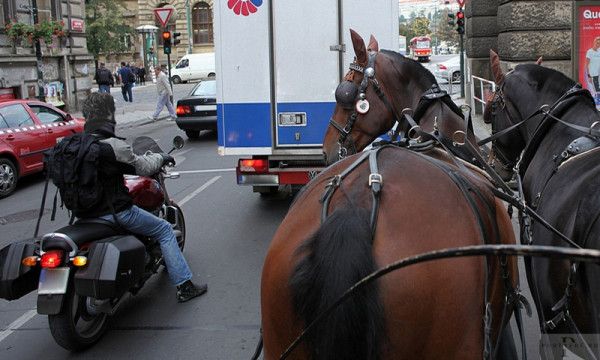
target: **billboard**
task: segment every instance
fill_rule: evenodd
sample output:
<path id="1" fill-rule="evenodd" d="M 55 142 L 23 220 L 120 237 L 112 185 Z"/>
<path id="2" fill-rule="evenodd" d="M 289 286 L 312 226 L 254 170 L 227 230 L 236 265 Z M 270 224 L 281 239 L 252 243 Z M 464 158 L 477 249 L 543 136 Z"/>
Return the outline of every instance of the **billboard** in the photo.
<path id="1" fill-rule="evenodd" d="M 573 30 L 574 35 L 573 48 L 574 53 L 573 60 L 573 71 L 574 79 L 590 91 L 594 97 L 596 106 L 600 111 L 600 1 L 576 1 L 574 4 L 573 16 L 574 24 Z"/>

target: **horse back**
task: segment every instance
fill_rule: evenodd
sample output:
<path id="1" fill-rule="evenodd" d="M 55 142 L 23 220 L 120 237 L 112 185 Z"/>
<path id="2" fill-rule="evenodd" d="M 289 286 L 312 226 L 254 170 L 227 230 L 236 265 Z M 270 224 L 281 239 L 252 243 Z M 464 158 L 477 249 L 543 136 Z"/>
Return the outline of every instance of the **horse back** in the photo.
<path id="1" fill-rule="evenodd" d="M 369 221 L 373 194 L 368 185 L 370 170 L 364 163 L 345 178 L 331 200 L 327 219 L 321 224 L 321 204 L 319 200 L 331 178 L 344 170 L 356 157 L 349 158 L 329 168 L 314 182 L 308 186 L 292 207 L 276 233 L 266 258 L 261 286 L 265 359 L 277 358 L 315 318 L 347 289 L 372 271 L 409 256 L 447 248 L 482 244 L 482 230 L 490 243 L 514 243 L 512 225 L 501 202 L 495 199 L 480 175 L 465 172 L 438 155 L 426 156 L 395 147 L 380 152 L 378 163 L 383 183 L 375 233 L 372 237 Z M 347 303 L 352 309 L 328 317 L 315 327 L 313 339 L 302 343 L 289 358 L 319 358 L 315 354 L 340 354 L 340 348 L 328 351 L 322 343 L 316 344 L 322 336 L 328 343 L 353 349 L 368 349 L 358 352 L 354 359 L 430 357 L 459 358 L 482 356 L 485 271 L 483 258 L 471 257 L 442 260 L 416 265 L 390 273 L 376 281 L 375 285 Z M 496 319 L 500 319 L 503 295 L 500 271 L 494 259 L 490 263 L 489 294 Z M 467 196 L 474 196 L 471 205 L 452 176 L 459 176 L 468 183 Z M 510 262 L 511 275 L 516 276 L 516 263 Z M 476 212 L 484 214 L 481 227 L 478 223 Z M 496 324 L 493 330 L 495 338 L 500 326 Z M 336 334 L 346 334 L 344 339 L 336 339 Z M 316 353 L 313 346 L 322 346 Z M 343 286 L 332 286 L 335 281 Z M 361 314 L 354 317 L 347 314 Z"/>

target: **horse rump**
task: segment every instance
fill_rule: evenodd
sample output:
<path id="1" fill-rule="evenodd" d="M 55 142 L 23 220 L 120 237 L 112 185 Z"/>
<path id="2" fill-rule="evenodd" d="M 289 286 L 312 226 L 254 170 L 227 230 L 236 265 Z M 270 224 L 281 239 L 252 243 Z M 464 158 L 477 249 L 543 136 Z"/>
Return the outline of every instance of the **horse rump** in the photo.
<path id="1" fill-rule="evenodd" d="M 338 207 L 325 221 L 315 234 L 297 250 L 297 254 L 303 256 L 294 268 L 289 282 L 295 311 L 307 327 L 334 302 L 356 283 L 376 270 L 377 266 L 372 254 L 372 236 L 369 221 L 369 211 L 363 208 L 345 207 Z M 348 298 L 306 333 L 305 339 L 310 359 L 380 359 L 380 341 L 385 323 L 382 303 L 377 282 L 373 282 L 358 291 Z"/>

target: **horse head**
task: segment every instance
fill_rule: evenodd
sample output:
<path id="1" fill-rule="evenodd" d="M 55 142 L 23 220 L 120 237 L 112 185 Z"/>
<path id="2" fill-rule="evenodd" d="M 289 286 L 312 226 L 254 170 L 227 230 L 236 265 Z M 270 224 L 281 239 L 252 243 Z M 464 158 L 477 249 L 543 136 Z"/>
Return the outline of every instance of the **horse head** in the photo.
<path id="1" fill-rule="evenodd" d="M 331 164 L 348 155 L 361 151 L 376 138 L 391 129 L 404 108 L 413 108 L 418 104 L 420 96 L 435 83 L 435 78 L 415 61 L 408 59 L 397 53 L 385 50 L 380 51 L 376 40 L 372 35 L 367 48 L 360 35 L 350 29 L 355 56 L 355 60 L 335 92 L 336 105 L 323 141 L 324 158 L 327 164 Z"/>
<path id="2" fill-rule="evenodd" d="M 557 71 L 541 66 L 542 58 L 540 57 L 535 64 L 521 64 L 505 74 L 501 69 L 499 55 L 490 49 L 490 62 L 497 89 L 492 93 L 486 104 L 483 116 L 484 122 L 492 125 L 492 135 L 503 131 L 507 132 L 494 140 L 492 144 L 492 149 L 494 165 L 500 176 L 505 180 L 510 180 L 513 174 L 514 168 L 521 154 L 543 117 L 540 110 L 544 106 L 553 105 L 569 88 L 575 85 L 573 81 Z M 524 121 L 523 126 L 516 125 Z"/>

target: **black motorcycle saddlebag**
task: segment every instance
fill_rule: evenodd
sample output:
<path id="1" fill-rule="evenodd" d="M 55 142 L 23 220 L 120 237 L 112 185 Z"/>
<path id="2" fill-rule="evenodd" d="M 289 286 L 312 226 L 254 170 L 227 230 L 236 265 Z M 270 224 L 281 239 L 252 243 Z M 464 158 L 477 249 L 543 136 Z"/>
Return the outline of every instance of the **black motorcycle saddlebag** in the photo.
<path id="1" fill-rule="evenodd" d="M 142 278 L 145 265 L 145 248 L 142 242 L 132 235 L 119 235 L 100 240 L 94 243 L 89 247 L 88 262 L 84 267 L 78 269 L 74 276 L 75 294 L 102 299 L 118 297 L 122 295 Z"/>
<path id="2" fill-rule="evenodd" d="M 21 260 L 26 257 L 35 255 L 37 247 L 33 239 L 30 239 L 13 243 L 5 247 L 0 250 L 0 297 L 9 300 L 15 300 L 37 289 L 38 285 L 41 267 L 37 266 L 33 267 L 23 265 Z"/>

